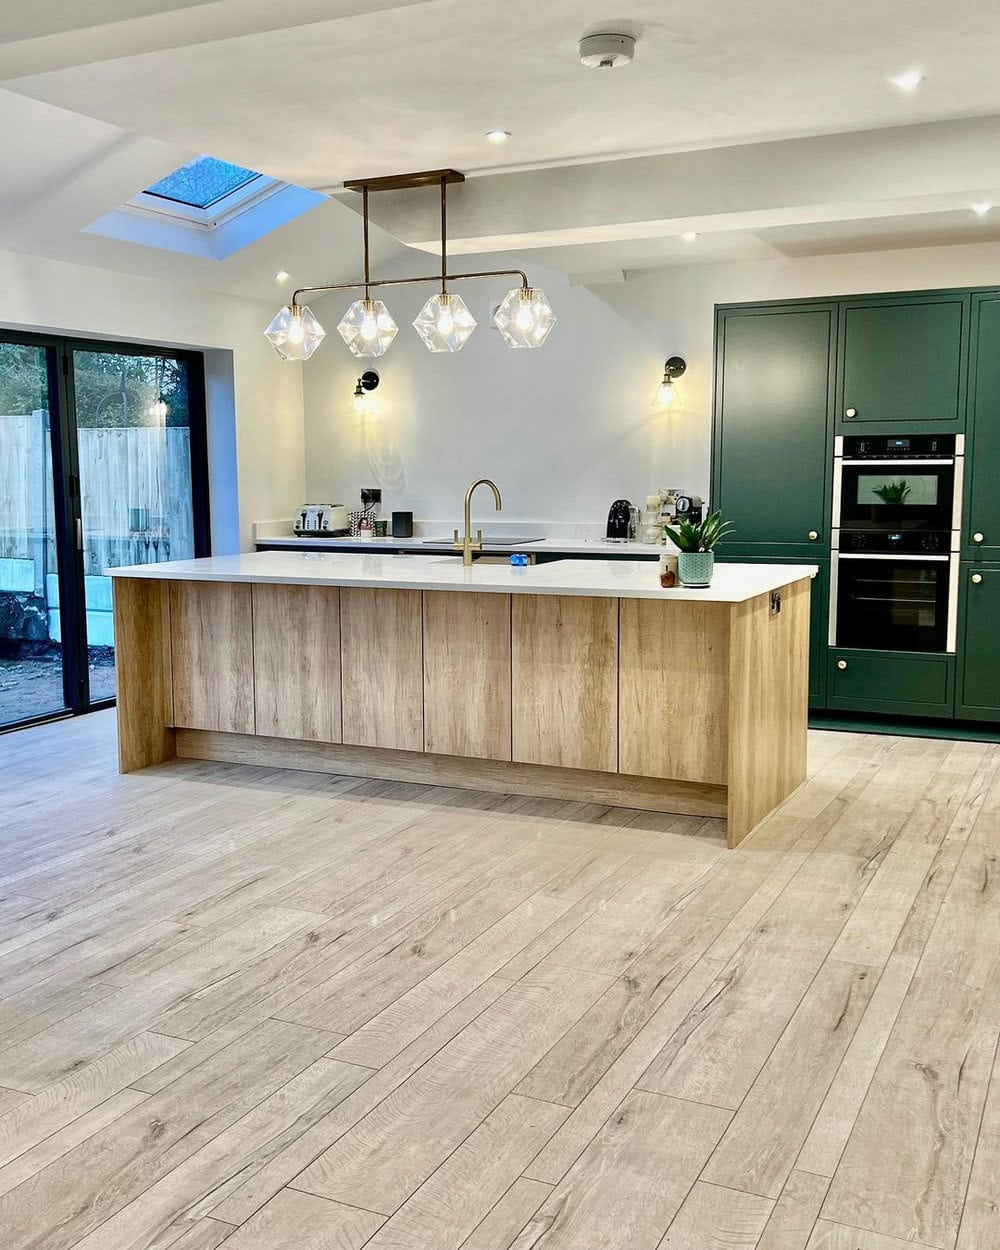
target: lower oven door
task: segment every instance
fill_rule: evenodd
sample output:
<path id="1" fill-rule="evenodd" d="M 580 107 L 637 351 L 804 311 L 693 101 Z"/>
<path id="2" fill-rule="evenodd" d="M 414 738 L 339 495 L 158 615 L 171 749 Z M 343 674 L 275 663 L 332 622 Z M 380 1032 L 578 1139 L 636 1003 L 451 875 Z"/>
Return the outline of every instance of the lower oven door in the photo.
<path id="1" fill-rule="evenodd" d="M 942 652 L 954 650 L 957 559 L 946 556 L 912 556 L 892 554 L 861 555 L 835 554 L 834 644 L 843 647 L 879 650 Z"/>

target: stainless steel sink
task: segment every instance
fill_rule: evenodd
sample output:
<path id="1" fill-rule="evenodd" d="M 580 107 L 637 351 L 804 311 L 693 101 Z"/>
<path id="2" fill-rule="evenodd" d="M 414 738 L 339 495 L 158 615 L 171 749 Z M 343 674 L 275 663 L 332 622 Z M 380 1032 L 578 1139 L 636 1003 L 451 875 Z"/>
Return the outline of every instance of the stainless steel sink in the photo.
<path id="1" fill-rule="evenodd" d="M 544 541 L 539 535 L 532 537 L 496 538 L 484 537 L 482 545 L 483 549 L 494 548 L 507 549 Z M 438 546 L 453 546 L 453 537 L 436 537 L 434 538 L 423 538 L 419 540 L 422 544 Z"/>

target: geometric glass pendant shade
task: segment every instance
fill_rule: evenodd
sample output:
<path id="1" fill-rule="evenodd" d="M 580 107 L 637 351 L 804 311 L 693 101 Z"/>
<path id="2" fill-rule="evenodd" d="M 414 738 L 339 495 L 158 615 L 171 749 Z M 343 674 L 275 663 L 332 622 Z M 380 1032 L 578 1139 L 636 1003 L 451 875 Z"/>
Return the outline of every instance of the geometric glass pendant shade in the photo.
<path id="1" fill-rule="evenodd" d="M 555 323 L 556 318 L 543 291 L 538 288 L 527 288 L 521 287 L 509 291 L 493 316 L 494 322 L 509 347 L 517 349 L 527 349 L 539 347 L 544 343 Z"/>
<path id="2" fill-rule="evenodd" d="M 383 355 L 398 333 L 398 328 L 383 301 L 366 298 L 352 302 L 337 327 L 338 332 L 355 357 L 379 357 Z"/>
<path id="3" fill-rule="evenodd" d="M 297 306 L 294 312 L 287 304 L 276 315 L 265 331 L 265 335 L 283 359 L 297 361 L 309 359 L 327 334 L 308 306 Z"/>
<path id="4" fill-rule="evenodd" d="M 428 300 L 412 323 L 428 349 L 433 352 L 455 352 L 461 349 L 476 327 L 476 322 L 461 296 L 449 292 L 436 294 Z"/>

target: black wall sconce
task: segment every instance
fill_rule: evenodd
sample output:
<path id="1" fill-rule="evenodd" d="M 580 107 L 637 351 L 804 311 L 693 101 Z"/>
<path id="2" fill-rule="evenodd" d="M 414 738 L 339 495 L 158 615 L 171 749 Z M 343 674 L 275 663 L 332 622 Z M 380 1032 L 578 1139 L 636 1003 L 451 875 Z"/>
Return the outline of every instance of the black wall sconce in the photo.
<path id="1" fill-rule="evenodd" d="M 665 361 L 663 378 L 659 388 L 657 397 L 659 404 L 665 407 L 669 407 L 673 400 L 673 382 L 684 374 L 686 370 L 686 362 L 682 357 L 672 356 Z"/>
<path id="2" fill-rule="evenodd" d="M 356 412 L 360 414 L 375 412 L 375 403 L 371 394 L 380 384 L 380 375 L 374 370 L 366 370 L 357 380 L 354 392 L 353 405 Z"/>

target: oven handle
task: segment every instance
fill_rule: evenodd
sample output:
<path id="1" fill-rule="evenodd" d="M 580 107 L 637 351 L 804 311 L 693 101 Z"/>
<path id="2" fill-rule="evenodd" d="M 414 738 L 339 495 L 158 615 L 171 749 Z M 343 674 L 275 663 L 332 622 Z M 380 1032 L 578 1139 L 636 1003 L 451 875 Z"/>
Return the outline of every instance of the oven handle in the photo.
<path id="1" fill-rule="evenodd" d="M 926 459 L 841 459 L 839 464 L 843 467 L 883 467 L 890 466 L 902 469 L 906 466 L 925 467 L 943 467 L 954 465 L 955 460 L 952 456 L 948 458 Z"/>
<path id="2" fill-rule="evenodd" d="M 926 555 L 895 553 L 851 553 L 837 552 L 833 554 L 840 560 L 861 560 L 892 561 L 947 562 L 952 558 L 947 555 Z"/>

